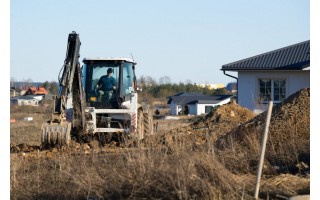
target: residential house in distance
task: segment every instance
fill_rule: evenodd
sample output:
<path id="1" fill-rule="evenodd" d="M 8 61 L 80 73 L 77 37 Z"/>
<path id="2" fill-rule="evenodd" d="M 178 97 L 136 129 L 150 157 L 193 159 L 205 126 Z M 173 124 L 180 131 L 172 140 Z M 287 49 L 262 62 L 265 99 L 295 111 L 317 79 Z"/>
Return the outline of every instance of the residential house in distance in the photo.
<path id="1" fill-rule="evenodd" d="M 17 96 L 17 92 L 15 87 L 10 87 L 10 97 L 14 97 Z"/>
<path id="2" fill-rule="evenodd" d="M 167 105 L 168 104 L 170 104 L 170 111 L 171 115 L 188 114 L 195 115 L 199 115 L 209 113 L 212 109 L 212 108 L 216 106 L 225 104 L 229 102 L 233 96 L 234 95 L 225 95 L 209 96 L 198 93 L 178 93 L 178 94 L 171 96 L 167 97 L 168 99 Z"/>
<path id="3" fill-rule="evenodd" d="M 10 87 L 10 97 L 12 97 L 21 96 L 25 94 L 27 92 L 24 90 L 20 90 L 14 87 Z"/>
<path id="4" fill-rule="evenodd" d="M 20 106 L 25 105 L 38 106 L 40 101 L 44 98 L 45 95 L 48 95 L 48 92 L 44 89 L 46 88 L 38 87 L 31 87 L 22 95 L 18 96 L 14 96 L 10 99 L 10 103 L 12 104 L 16 104 Z"/>
<path id="5" fill-rule="evenodd" d="M 238 77 L 234 77 L 237 81 L 238 92 L 237 93 L 237 98 L 238 104 L 247 108 L 257 113 L 260 113 L 266 110 L 270 101 L 277 103 L 284 101 L 287 97 L 301 89 L 310 87 L 310 40 L 302 42 L 278 49 L 231 63 L 223 65 L 221 69 L 225 75 L 233 77 L 226 72 L 237 72 Z"/>
<path id="6" fill-rule="evenodd" d="M 48 94 L 47 90 L 43 87 L 31 87 L 26 91 L 25 95 L 28 95 L 33 97 L 39 100 L 40 102 L 47 94 L 48 96 Z"/>
<path id="7" fill-rule="evenodd" d="M 196 83 L 197 86 L 204 88 L 206 87 L 210 89 L 218 89 L 223 88 L 226 86 L 223 84 L 211 84 L 207 83 L 203 84 L 199 83 Z"/>
<path id="8" fill-rule="evenodd" d="M 26 95 L 28 96 L 20 96 L 14 97 L 10 99 L 10 103 L 13 104 L 20 106 L 26 106 L 24 105 L 34 106 L 38 106 L 40 100 L 35 98 L 32 96 Z"/>

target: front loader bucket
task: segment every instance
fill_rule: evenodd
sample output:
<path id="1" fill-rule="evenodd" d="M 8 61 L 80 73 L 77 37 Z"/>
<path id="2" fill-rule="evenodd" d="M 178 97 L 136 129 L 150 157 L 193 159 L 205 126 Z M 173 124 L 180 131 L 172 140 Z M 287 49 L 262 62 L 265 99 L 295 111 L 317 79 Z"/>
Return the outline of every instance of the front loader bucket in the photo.
<path id="1" fill-rule="evenodd" d="M 51 122 L 53 123 L 44 123 L 42 126 L 41 140 L 41 144 L 43 147 L 54 146 L 68 146 L 71 139 L 70 133 L 71 129 L 71 123 L 67 121 L 66 121 L 62 123 L 57 123 Z"/>

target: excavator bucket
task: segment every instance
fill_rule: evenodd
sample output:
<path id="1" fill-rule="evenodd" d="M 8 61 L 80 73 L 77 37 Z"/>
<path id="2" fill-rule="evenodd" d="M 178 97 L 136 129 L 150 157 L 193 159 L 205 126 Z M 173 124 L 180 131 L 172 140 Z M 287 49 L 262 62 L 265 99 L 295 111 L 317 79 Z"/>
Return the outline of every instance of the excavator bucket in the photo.
<path id="1" fill-rule="evenodd" d="M 71 123 L 67 121 L 66 121 L 62 123 L 53 123 L 55 122 L 49 123 L 45 123 L 42 125 L 41 144 L 43 147 L 54 146 L 68 146 L 71 139 L 70 133 L 71 129 Z"/>

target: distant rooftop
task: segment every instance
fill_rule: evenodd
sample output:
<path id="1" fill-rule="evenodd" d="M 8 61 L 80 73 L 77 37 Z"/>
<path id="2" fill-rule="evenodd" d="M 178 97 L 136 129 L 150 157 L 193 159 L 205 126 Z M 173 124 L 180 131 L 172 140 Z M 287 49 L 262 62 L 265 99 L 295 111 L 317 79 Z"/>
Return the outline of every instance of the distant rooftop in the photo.
<path id="1" fill-rule="evenodd" d="M 172 102 L 182 105 L 186 104 L 199 103 L 217 103 L 225 99 L 232 97 L 234 95 L 221 95 L 209 96 L 198 93 L 198 96 L 197 93 L 178 93 L 178 94 L 168 97 L 168 102 L 166 103 L 170 104 Z"/>

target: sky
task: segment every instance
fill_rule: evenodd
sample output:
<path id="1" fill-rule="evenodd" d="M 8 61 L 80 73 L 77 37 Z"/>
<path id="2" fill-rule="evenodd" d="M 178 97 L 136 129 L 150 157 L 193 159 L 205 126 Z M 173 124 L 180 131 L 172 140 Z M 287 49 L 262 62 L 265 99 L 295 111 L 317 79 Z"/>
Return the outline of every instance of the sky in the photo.
<path id="1" fill-rule="evenodd" d="M 1 79 L 0 91 L 1 95 L 0 134 L 0 156 L 3 163 L 1 173 L 1 199 L 10 199 L 10 133 L 10 111 L 9 90 L 10 78 L 21 81 L 30 79 L 37 82 L 52 81 L 57 81 L 59 71 L 62 66 L 65 57 L 68 34 L 73 31 L 79 33 L 82 44 L 80 50 L 81 58 L 94 56 L 115 57 L 133 57 L 137 63 L 137 76 L 149 76 L 157 80 L 164 76 L 169 76 L 173 82 L 184 82 L 188 80 L 199 83 L 223 83 L 234 82 L 232 78 L 225 76 L 220 69 L 222 65 L 307 40 L 311 39 L 311 85 L 318 85 L 320 60 L 319 14 L 320 0 L 271 0 L 265 1 L 233 0 L 219 1 L 213 0 L 183 1 L 179 0 L 173 1 L 166 0 L 156 1 L 139 0 L 131 1 L 118 0 L 114 1 L 106 0 L 87 1 L 81 0 L 56 1 L 42 0 L 0 0 L 0 41 Z M 311 133 L 310 137 L 311 161 L 311 199 L 320 199 L 319 185 L 320 165 L 318 153 L 320 137 L 318 129 L 320 91 L 311 89 L 310 122 Z"/>
<path id="2" fill-rule="evenodd" d="M 44 0 L 12 0 L 10 4 L 10 56 L 10 77 L 16 81 L 31 80 L 35 82 L 56 81 L 65 58 L 68 34 L 74 31 L 78 32 L 82 44 L 80 50 L 80 63 L 86 57 L 133 57 L 137 64 L 136 74 L 138 78 L 142 76 L 149 76 L 158 82 L 161 77 L 168 76 L 172 83 L 188 82 L 197 83 L 221 83 L 226 84 L 236 80 L 223 74 L 221 70 L 222 65 L 270 51 L 310 39 L 310 2 L 306 0 L 271 0 L 265 1 L 239 0 L 229 1 L 201 0 L 197 1 L 167 0 L 158 1 L 138 0 L 133 1 L 119 0 L 115 1 L 105 0 L 88 1 L 84 0 L 54 1 Z"/>

